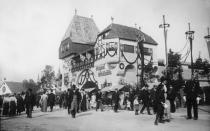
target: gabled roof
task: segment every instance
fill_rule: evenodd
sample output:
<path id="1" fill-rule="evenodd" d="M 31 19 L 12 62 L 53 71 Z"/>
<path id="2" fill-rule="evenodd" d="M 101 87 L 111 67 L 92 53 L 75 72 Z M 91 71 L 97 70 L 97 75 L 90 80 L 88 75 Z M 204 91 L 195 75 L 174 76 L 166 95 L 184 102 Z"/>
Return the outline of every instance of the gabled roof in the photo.
<path id="1" fill-rule="evenodd" d="M 84 17 L 76 15 L 74 15 L 74 16 L 62 40 L 62 41 L 68 38 L 70 38 L 73 43 L 80 43 L 85 44 L 94 43 L 99 32 L 99 30 L 96 25 L 93 19 L 91 18 Z"/>
<path id="2" fill-rule="evenodd" d="M 5 82 L 13 94 L 14 93 L 19 93 L 23 91 L 27 91 L 23 88 L 23 84 L 20 82 L 15 82 L 7 81 Z"/>
<path id="3" fill-rule="evenodd" d="M 78 54 L 87 50 L 93 46 L 94 46 L 99 30 L 96 25 L 93 19 L 76 15 L 75 14 L 61 42 L 59 50 L 59 58 L 62 59 L 67 57 L 73 54 Z M 62 48 L 64 49 L 62 52 Z"/>
<path id="4" fill-rule="evenodd" d="M 135 28 L 122 25 L 118 24 L 116 24 L 112 23 L 99 34 L 100 35 L 105 33 L 107 32 L 109 33 L 105 36 L 105 40 L 107 37 L 107 39 L 114 38 L 119 38 L 129 40 L 136 41 L 136 39 L 139 33 L 142 35 L 144 35 L 145 39 L 145 43 L 150 44 L 157 45 L 157 42 L 150 36 Z"/>

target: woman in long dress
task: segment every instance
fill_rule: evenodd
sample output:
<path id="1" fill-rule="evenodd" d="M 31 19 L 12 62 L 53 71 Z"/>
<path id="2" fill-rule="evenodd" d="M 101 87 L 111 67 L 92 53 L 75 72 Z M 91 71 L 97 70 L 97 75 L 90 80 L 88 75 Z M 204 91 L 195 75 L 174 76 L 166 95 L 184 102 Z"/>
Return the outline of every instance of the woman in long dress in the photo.
<path id="1" fill-rule="evenodd" d="M 47 103 L 48 97 L 46 91 L 41 97 L 40 101 L 41 107 L 41 111 L 43 112 L 47 112 Z"/>
<path id="2" fill-rule="evenodd" d="M 91 102 L 90 100 L 91 108 L 96 108 L 96 95 L 94 93 L 91 97 Z"/>

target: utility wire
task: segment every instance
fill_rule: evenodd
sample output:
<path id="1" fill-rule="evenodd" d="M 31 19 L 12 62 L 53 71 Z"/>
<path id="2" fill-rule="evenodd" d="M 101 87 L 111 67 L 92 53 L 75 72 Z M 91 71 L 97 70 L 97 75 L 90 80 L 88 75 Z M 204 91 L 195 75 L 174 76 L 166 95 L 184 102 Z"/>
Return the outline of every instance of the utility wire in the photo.
<path id="1" fill-rule="evenodd" d="M 187 40 L 184 46 L 180 51 L 176 52 L 173 52 L 179 54 L 187 47 L 188 43 L 188 42 Z"/>

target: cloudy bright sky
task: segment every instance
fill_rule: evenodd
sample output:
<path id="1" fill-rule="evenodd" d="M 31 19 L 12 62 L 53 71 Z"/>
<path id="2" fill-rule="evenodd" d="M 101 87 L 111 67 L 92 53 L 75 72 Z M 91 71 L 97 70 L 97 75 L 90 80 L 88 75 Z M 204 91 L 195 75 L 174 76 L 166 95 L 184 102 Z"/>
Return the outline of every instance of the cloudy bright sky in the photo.
<path id="1" fill-rule="evenodd" d="M 111 23 L 111 16 L 114 17 L 114 23 L 130 26 L 134 26 L 135 23 L 141 27 L 142 31 L 150 35 L 159 43 L 158 50 L 159 54 L 158 55 L 159 58 L 164 58 L 164 47 L 163 30 L 158 28 L 162 21 L 162 15 L 165 14 L 167 23 L 171 25 L 168 31 L 168 47 L 175 51 L 181 51 L 186 42 L 185 31 L 189 30 L 187 22 L 191 22 L 191 27 L 195 32 L 195 38 L 193 42 L 194 50 L 193 49 L 194 58 L 197 58 L 200 50 L 201 57 L 209 60 L 206 43 L 203 37 L 207 34 L 207 27 L 210 27 L 210 0 L 0 0 L 0 79 L 4 77 L 9 81 L 21 81 L 24 79 L 32 79 L 37 80 L 38 75 L 44 68 L 46 64 L 54 66 L 56 73 L 59 67 L 58 50 L 62 38 L 74 14 L 75 7 L 77 9 L 78 15 L 89 17 L 92 15 L 99 29 L 102 30 Z M 185 53 L 187 48 L 181 52 Z"/>

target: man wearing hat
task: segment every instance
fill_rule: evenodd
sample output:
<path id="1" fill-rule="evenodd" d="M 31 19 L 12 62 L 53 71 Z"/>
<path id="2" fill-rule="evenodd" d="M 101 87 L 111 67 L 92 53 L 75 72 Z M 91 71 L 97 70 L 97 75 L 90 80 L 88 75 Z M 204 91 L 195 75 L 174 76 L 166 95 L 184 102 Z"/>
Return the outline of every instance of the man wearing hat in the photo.
<path id="1" fill-rule="evenodd" d="M 118 90 L 119 89 L 115 89 L 114 93 L 113 91 L 112 99 L 114 103 L 114 112 L 117 112 L 119 107 L 120 94 Z"/>
<path id="2" fill-rule="evenodd" d="M 160 78 L 161 82 L 158 86 L 155 94 L 155 98 L 154 102 L 155 100 L 156 115 L 155 121 L 154 124 L 157 125 L 158 125 L 158 122 L 163 123 L 164 123 L 163 117 L 164 113 L 164 102 L 165 104 L 167 94 L 166 93 L 167 91 L 165 86 L 166 82 L 166 79 L 163 77 Z"/>
<path id="3" fill-rule="evenodd" d="M 201 87 L 200 89 L 199 81 L 194 79 L 187 81 L 185 85 L 184 92 L 185 93 L 184 96 L 184 100 L 186 101 L 187 109 L 187 119 L 192 119 L 192 115 L 191 112 L 193 106 L 194 116 L 194 120 L 197 120 L 198 118 L 198 105 L 200 97 L 201 94 L 203 93 Z"/>
<path id="4" fill-rule="evenodd" d="M 74 119 L 77 111 L 79 101 L 80 103 L 81 97 L 79 90 L 77 90 L 75 85 L 73 85 L 72 88 L 72 90 L 70 90 L 69 95 L 69 102 L 71 102 L 71 114 Z"/>
<path id="5" fill-rule="evenodd" d="M 26 109 L 26 113 L 28 118 L 32 118 L 32 111 L 35 101 L 34 94 L 33 96 L 32 90 L 33 89 L 29 88 L 26 93 L 25 99 Z"/>

